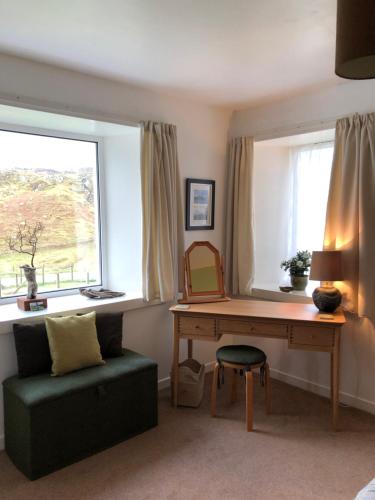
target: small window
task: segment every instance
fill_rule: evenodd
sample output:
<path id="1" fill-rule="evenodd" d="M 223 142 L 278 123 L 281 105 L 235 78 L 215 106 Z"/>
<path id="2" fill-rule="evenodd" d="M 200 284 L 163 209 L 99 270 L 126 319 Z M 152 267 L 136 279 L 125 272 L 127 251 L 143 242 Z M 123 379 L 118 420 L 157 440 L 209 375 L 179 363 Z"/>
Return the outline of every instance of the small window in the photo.
<path id="1" fill-rule="evenodd" d="M 99 217 L 98 172 L 98 142 L 2 130 L 0 135 L 0 293 L 2 298 L 26 294 L 26 285 L 20 265 L 33 264 L 36 269 L 39 292 L 45 292 L 102 284 Z M 33 246 L 36 246 L 36 252 L 32 263 Z"/>
<path id="2" fill-rule="evenodd" d="M 324 142 L 291 148 L 290 154 L 292 182 L 291 199 L 291 215 L 289 253 L 294 254 L 299 250 L 322 250 L 324 235 L 326 211 L 333 155 L 333 142 Z"/>
<path id="3" fill-rule="evenodd" d="M 256 142 L 254 149 L 254 216 L 255 238 L 255 287 L 273 288 L 287 279 L 285 272 L 280 269 L 280 263 L 296 254 L 297 250 L 321 250 L 323 245 L 326 211 L 332 163 L 334 130 L 324 131 Z"/>

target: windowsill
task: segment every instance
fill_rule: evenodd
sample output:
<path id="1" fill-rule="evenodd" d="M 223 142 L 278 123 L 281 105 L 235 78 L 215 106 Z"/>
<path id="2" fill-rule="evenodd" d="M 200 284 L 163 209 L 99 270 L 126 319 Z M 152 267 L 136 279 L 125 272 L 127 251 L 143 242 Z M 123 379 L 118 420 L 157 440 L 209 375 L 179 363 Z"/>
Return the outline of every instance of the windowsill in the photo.
<path id="1" fill-rule="evenodd" d="M 309 284 L 306 291 L 298 291 L 284 292 L 280 291 L 278 285 L 268 285 L 257 284 L 252 288 L 251 297 L 258 299 L 272 301 L 280 302 L 299 303 L 312 303 L 312 299 L 311 294 L 315 287 Z"/>
<path id="2" fill-rule="evenodd" d="M 42 311 L 26 312 L 19 309 L 16 303 L 0 305 L 0 334 L 8 334 L 11 330 L 12 323 L 17 322 L 34 322 L 48 315 L 53 315 L 67 313 L 88 312 L 94 310 L 100 311 L 104 309 L 120 312 L 137 309 L 159 304 L 161 302 L 145 303 L 139 293 L 127 293 L 125 296 L 98 300 L 90 299 L 79 294 L 54 297 L 48 299 L 48 308 Z"/>

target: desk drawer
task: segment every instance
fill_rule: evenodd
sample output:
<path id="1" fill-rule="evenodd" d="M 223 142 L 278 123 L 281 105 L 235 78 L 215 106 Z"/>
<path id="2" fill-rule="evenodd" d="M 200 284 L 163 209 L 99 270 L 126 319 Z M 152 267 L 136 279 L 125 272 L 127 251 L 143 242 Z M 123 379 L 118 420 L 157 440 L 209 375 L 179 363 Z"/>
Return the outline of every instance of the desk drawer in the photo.
<path id="1" fill-rule="evenodd" d="M 292 326 L 290 330 L 289 339 L 289 348 L 300 348 L 304 346 L 320 347 L 324 350 L 329 350 L 334 344 L 334 329 L 327 327 L 303 326 Z"/>
<path id="2" fill-rule="evenodd" d="M 232 320 L 221 319 L 218 323 L 218 330 L 220 334 L 228 333 L 233 334 L 253 335 L 287 338 L 287 325 L 285 324 L 261 322 L 252 321 Z"/>
<path id="3" fill-rule="evenodd" d="M 180 335 L 191 335 L 209 337 L 215 337 L 216 335 L 215 319 L 209 318 L 185 316 L 187 317 L 179 316 L 179 331 Z"/>

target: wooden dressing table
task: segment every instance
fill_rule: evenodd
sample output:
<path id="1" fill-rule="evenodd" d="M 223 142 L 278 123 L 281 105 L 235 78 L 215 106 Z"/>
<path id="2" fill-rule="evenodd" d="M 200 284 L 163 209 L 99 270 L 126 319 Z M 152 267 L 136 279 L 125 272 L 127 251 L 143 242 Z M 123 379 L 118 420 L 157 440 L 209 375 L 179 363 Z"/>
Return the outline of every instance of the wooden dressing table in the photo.
<path id="1" fill-rule="evenodd" d="M 334 313 L 332 319 L 323 318 L 314 305 L 247 300 L 233 300 L 226 302 L 190 304 L 188 309 L 179 309 L 177 305 L 170 308 L 174 316 L 174 337 L 172 375 L 172 404 L 177 407 L 178 371 L 180 339 L 188 339 L 188 356 L 193 357 L 193 340 L 217 341 L 225 334 L 284 339 L 288 341 L 288 348 L 301 350 L 325 352 L 330 353 L 331 359 L 331 394 L 333 427 L 337 431 L 338 421 L 339 387 L 340 336 L 342 326 L 345 322 L 345 317 L 341 311 Z"/>

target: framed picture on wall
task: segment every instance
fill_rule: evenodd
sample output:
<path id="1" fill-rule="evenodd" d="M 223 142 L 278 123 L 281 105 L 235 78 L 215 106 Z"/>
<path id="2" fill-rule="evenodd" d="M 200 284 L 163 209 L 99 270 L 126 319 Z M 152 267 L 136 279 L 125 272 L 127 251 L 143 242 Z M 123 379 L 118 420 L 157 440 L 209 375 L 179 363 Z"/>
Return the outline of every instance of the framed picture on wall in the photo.
<path id="1" fill-rule="evenodd" d="M 187 178 L 186 181 L 186 230 L 210 230 L 214 229 L 215 192 L 215 180 L 191 179 Z"/>

